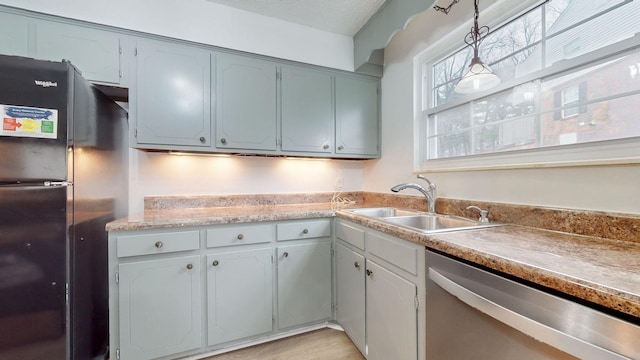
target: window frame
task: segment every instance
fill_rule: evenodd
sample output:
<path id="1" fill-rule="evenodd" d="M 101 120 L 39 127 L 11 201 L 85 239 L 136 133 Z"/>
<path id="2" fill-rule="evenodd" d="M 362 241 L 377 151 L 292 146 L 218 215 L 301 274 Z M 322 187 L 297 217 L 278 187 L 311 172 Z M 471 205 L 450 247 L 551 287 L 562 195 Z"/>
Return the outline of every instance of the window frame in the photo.
<path id="1" fill-rule="evenodd" d="M 640 49 L 640 34 L 573 58 L 554 63 L 552 67 L 547 67 L 518 78 L 504 82 L 493 89 L 459 98 L 439 106 L 433 106 L 432 65 L 441 61 L 447 56 L 453 54 L 460 49 L 461 40 L 469 27 L 465 24 L 418 55 L 414 59 L 415 118 L 414 123 L 414 168 L 416 172 L 430 172 L 525 168 L 585 166 L 640 163 L 640 142 L 637 137 L 577 144 L 542 147 L 531 149 L 481 154 L 435 159 L 427 159 L 426 129 L 430 125 L 427 117 L 466 104 L 470 104 L 476 100 L 511 89 L 519 85 L 533 81 L 561 76 L 610 60 L 617 55 L 623 55 Z M 490 26 L 502 25 L 540 5 L 547 1 L 526 1 L 506 12 L 504 8 L 505 0 L 501 0 L 482 12 L 481 18 Z M 577 114 L 584 110 L 578 105 Z M 565 116 L 565 109 L 557 112 Z M 579 98 L 583 95 L 579 88 Z"/>

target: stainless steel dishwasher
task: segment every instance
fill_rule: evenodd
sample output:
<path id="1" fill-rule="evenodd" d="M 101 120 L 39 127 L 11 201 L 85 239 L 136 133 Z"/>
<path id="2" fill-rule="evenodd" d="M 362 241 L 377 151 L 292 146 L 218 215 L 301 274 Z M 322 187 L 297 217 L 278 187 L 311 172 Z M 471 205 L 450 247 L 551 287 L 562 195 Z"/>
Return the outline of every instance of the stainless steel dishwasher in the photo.
<path id="1" fill-rule="evenodd" d="M 427 266 L 426 311 L 427 332 L 426 346 L 427 360 L 488 359 L 494 360 L 509 359 L 591 359 L 596 360 L 619 359 L 640 359 L 640 325 L 604 313 L 589 307 L 519 283 L 443 255 L 427 250 L 426 261 Z"/>

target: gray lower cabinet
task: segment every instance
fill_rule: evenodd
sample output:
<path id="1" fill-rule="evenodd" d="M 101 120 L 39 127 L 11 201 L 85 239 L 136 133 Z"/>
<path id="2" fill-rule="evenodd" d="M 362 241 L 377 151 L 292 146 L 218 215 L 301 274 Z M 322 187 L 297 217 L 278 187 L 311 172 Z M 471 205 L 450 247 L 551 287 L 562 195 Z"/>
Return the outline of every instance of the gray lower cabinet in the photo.
<path id="1" fill-rule="evenodd" d="M 208 345 L 214 345 L 273 331 L 272 288 L 273 284 L 272 277 L 272 248 L 229 251 L 207 255 L 207 303 Z"/>
<path id="2" fill-rule="evenodd" d="M 211 147 L 210 97 L 211 77 L 211 53 L 200 48 L 142 39 L 137 42 L 136 69 L 136 85 L 132 108 L 135 120 L 134 141 L 138 144 L 147 144 L 173 146 L 197 149 Z"/>
<path id="3" fill-rule="evenodd" d="M 173 258 L 134 262 L 118 265 L 119 279 L 119 354 L 121 359 L 151 359 L 201 348 L 201 328 L 202 318 L 201 303 L 200 260 L 199 256 L 182 256 Z"/>
<path id="4" fill-rule="evenodd" d="M 109 236 L 109 328 L 112 358 L 123 360 L 171 359 L 218 350 L 322 323 L 332 319 L 332 220 L 327 218 L 284 221 L 122 231 L 110 231 Z"/>
<path id="5" fill-rule="evenodd" d="M 350 249 L 340 242 L 336 242 L 336 256 L 335 263 L 337 276 L 335 285 L 336 291 L 336 321 L 340 324 L 361 353 L 366 354 L 365 343 L 365 305 L 365 265 L 365 261 L 364 256 Z"/>
<path id="6" fill-rule="evenodd" d="M 273 151 L 277 150 L 276 76 L 277 72 L 275 63 L 249 57 L 221 53 L 217 55 L 216 76 L 216 147 L 226 149 L 268 150 Z"/>
<path id="7" fill-rule="evenodd" d="M 323 241 L 304 244 L 281 246 L 277 248 L 278 268 L 278 320 L 279 328 L 284 329 L 330 319 L 332 314 L 331 269 L 331 241 Z"/>
<path id="8" fill-rule="evenodd" d="M 334 150 L 334 102 L 333 77 L 329 73 L 288 66 L 282 66 L 281 71 L 281 104 L 282 150 L 288 152 L 310 152 L 331 154 Z"/>
<path id="9" fill-rule="evenodd" d="M 344 327 L 346 333 L 369 360 L 402 359 L 415 360 L 424 358 L 425 350 L 425 263 L 424 247 L 338 218 L 336 222 L 337 253 L 336 262 L 336 321 Z"/>
<path id="10" fill-rule="evenodd" d="M 405 359 L 418 359 L 418 339 L 417 328 L 418 322 L 416 301 L 417 295 L 417 285 L 399 276 L 370 260 L 366 260 L 366 267 L 367 278 L 366 285 L 366 307 L 367 359 L 370 360 Z"/>
<path id="11" fill-rule="evenodd" d="M 277 224 L 277 294 L 278 324 L 279 330 L 329 320 L 332 316 L 332 257 L 331 219 L 313 219 L 282 222 Z"/>
<path id="12" fill-rule="evenodd" d="M 371 78 L 336 76 L 335 80 L 336 116 L 335 120 L 336 136 L 336 153 L 344 156 L 351 155 L 365 157 L 374 157 L 379 156 L 380 152 L 379 140 L 380 136 L 380 109 L 379 80 Z"/>

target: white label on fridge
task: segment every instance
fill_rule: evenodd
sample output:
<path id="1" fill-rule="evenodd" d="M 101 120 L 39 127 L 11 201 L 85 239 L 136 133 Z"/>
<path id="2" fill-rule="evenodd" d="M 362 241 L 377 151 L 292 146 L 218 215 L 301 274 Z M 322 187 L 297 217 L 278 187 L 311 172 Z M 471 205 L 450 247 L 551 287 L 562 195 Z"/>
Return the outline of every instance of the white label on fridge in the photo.
<path id="1" fill-rule="evenodd" d="M 37 138 L 56 139 L 58 130 L 58 110 L 32 107 L 7 105 L 0 105 L 1 110 L 0 114 L 2 118 L 2 127 L 0 130 L 0 136 L 27 137 Z"/>

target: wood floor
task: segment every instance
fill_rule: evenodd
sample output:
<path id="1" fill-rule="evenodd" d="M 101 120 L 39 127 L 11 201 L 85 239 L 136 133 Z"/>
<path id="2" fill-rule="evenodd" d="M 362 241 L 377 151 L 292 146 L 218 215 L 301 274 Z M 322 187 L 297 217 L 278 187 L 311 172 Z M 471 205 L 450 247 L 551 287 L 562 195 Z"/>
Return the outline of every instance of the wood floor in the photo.
<path id="1" fill-rule="evenodd" d="M 365 359 L 347 336 L 342 331 L 326 328 L 263 344 L 207 358 L 202 360 L 251 360 L 255 359 L 264 360 L 361 360 Z"/>

